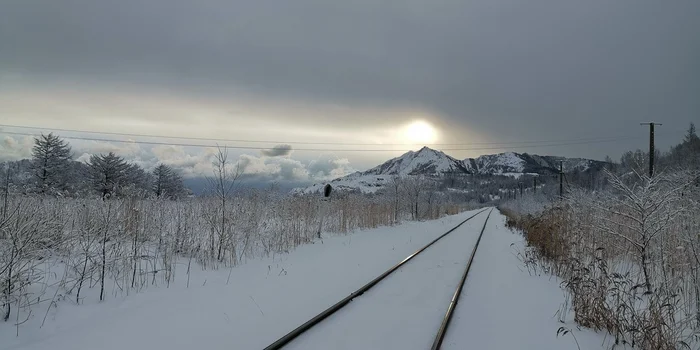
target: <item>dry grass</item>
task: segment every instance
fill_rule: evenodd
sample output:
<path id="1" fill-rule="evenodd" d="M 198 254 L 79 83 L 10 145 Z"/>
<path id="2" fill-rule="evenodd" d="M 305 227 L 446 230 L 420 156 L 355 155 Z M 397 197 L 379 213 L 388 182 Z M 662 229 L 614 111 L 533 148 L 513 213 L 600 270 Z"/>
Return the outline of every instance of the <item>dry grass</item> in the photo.
<path id="1" fill-rule="evenodd" d="M 356 230 L 396 224 L 394 202 L 380 197 L 343 194 L 336 196 L 329 202 L 322 202 L 317 196 L 290 196 L 271 191 L 253 191 L 234 195 L 224 206 L 216 198 L 200 198 L 172 201 L 129 198 L 109 200 L 18 196 L 11 196 L 7 203 L 7 214 L 0 217 L 0 318 L 19 324 L 30 315 L 37 300 L 46 300 L 45 287 L 50 283 L 58 283 L 61 296 L 77 304 L 83 304 L 87 289 L 101 288 L 105 279 L 116 285 L 108 294 L 125 295 L 159 285 L 168 287 L 175 278 L 189 278 L 194 263 L 205 269 L 217 269 L 235 266 L 249 259 L 284 254 L 303 244 L 310 243 L 319 238 L 319 232 L 343 234 Z M 437 202 L 423 207 L 421 219 L 431 219 L 469 209 L 467 205 Z M 57 276 L 50 282 L 42 271 L 46 264 L 59 264 L 66 267 L 64 277 Z M 414 215 L 412 207 L 402 206 L 397 217 L 401 220 L 410 218 Z M 176 276 L 176 263 L 187 265 L 187 276 Z"/>
<path id="2" fill-rule="evenodd" d="M 700 277 L 700 226 L 697 188 L 689 185 L 688 178 L 677 175 L 651 180 L 644 178 L 637 182 L 618 182 L 615 190 L 609 193 L 591 193 L 573 190 L 569 197 L 536 215 L 523 215 L 507 210 L 502 210 L 508 217 L 508 225 L 523 231 L 528 243 L 525 262 L 547 272 L 555 273 L 563 280 L 562 287 L 570 293 L 570 306 L 575 312 L 575 321 L 580 325 L 594 329 L 607 331 L 614 336 L 614 344 L 627 344 L 640 349 L 697 349 L 700 345 Z"/>

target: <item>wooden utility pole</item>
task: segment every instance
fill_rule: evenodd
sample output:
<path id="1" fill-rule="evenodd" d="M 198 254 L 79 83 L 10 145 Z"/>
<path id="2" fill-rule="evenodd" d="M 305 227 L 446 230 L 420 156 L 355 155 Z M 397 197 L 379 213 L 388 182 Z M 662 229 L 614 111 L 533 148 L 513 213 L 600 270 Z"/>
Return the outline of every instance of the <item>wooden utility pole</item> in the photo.
<path id="1" fill-rule="evenodd" d="M 9 189 L 9 185 L 11 177 L 11 164 L 8 160 L 6 167 L 7 168 L 6 175 L 4 193 L 3 215 L 3 220 L 5 220 L 7 216 L 8 205 Z M 4 235 L 0 235 L 0 238 L 4 238 Z"/>
<path id="2" fill-rule="evenodd" d="M 560 161 L 560 170 L 559 177 L 560 181 L 559 192 L 560 199 L 564 198 L 563 197 L 563 174 L 564 176 L 563 169 L 563 161 Z"/>
<path id="3" fill-rule="evenodd" d="M 663 124 L 652 122 L 648 122 L 646 123 L 640 123 L 640 125 L 649 125 L 650 127 L 649 151 L 649 177 L 652 177 L 654 173 L 654 155 L 655 151 L 654 138 L 654 129 L 655 125 L 661 125 Z"/>
<path id="4" fill-rule="evenodd" d="M 533 177 L 534 183 L 533 190 L 533 194 L 536 194 L 537 186 L 537 177 L 535 177 L 537 176 Z"/>
<path id="5" fill-rule="evenodd" d="M 330 184 L 326 184 L 323 189 L 323 196 L 320 202 L 320 213 L 319 228 L 317 232 L 317 238 L 321 240 L 321 235 L 323 228 L 324 219 L 328 214 L 328 204 L 323 204 L 326 202 L 330 202 L 331 198 L 332 187 Z"/>

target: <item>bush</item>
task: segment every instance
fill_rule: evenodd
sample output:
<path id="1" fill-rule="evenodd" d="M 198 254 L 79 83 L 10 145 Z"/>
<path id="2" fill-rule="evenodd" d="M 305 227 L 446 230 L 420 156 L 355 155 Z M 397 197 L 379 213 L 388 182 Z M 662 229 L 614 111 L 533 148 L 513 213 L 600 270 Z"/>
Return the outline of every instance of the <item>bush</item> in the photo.
<path id="1" fill-rule="evenodd" d="M 570 306 L 575 312 L 575 320 L 579 325 L 610 332 L 615 338 L 615 344 L 629 344 L 641 349 L 676 349 L 697 347 L 700 343 L 700 223 L 697 215 L 700 211 L 698 188 L 693 185 L 698 175 L 690 172 L 677 172 L 652 178 L 634 174 L 621 177 L 608 174 L 612 190 L 605 192 L 594 192 L 572 189 L 565 200 L 550 207 L 535 215 L 520 213 L 504 208 L 510 226 L 522 230 L 528 242 L 527 263 L 539 265 L 562 278 L 562 285 L 570 294 Z"/>

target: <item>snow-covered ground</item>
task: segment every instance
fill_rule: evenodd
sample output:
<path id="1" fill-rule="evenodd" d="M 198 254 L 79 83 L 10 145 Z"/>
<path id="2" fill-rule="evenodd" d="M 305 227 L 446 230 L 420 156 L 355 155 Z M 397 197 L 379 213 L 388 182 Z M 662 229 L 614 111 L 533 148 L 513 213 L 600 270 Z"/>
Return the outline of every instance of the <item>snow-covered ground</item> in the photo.
<path id="1" fill-rule="evenodd" d="M 17 338 L 11 322 L 0 323 L 0 350 L 76 349 L 260 349 L 353 291 L 474 212 L 466 212 L 430 222 L 414 222 L 344 235 L 325 236 L 322 241 L 300 247 L 288 254 L 249 262 L 232 270 L 198 271 L 192 274 L 189 288 L 185 288 L 185 279 L 181 277 L 168 288 L 150 288 L 143 293 L 76 306 L 64 301 L 50 311 L 44 326 L 39 329 L 46 308 L 39 310 L 21 329 Z M 295 341 L 289 348 L 320 349 L 356 348 L 373 349 L 426 349 L 437 328 L 486 213 L 483 213 L 434 245 L 369 292 L 349 304 L 347 308 L 313 329 L 305 343 Z M 504 228 L 504 218 L 494 210 L 478 252 L 445 345 L 455 348 L 504 349 L 577 349 L 572 336 L 556 338 L 556 332 L 560 325 L 554 316 L 564 298 L 555 278 L 531 277 L 514 255 L 514 249 L 522 245 L 522 238 Z M 582 349 L 601 349 L 603 334 L 574 330 Z M 385 336 L 381 343 L 375 341 L 381 333 Z"/>
<path id="2" fill-rule="evenodd" d="M 456 287 L 470 253 L 489 211 L 478 215 L 447 236 L 433 245 L 360 297 L 292 342 L 288 347 L 290 350 L 321 349 L 428 349 Z"/>
<path id="3" fill-rule="evenodd" d="M 361 193 L 368 194 L 375 193 L 385 187 L 391 180 L 392 175 L 365 175 L 358 172 L 349 175 L 326 183 L 317 183 L 305 188 L 297 188 L 291 191 L 294 193 L 303 194 L 319 194 L 323 192 L 324 186 L 328 183 L 334 188 L 334 191 L 360 191 Z"/>
<path id="4" fill-rule="evenodd" d="M 487 225 L 468 278 L 466 282 L 441 349 L 462 349 L 469 348 L 486 350 L 495 349 L 578 349 L 576 341 L 581 349 L 604 349 L 605 336 L 586 329 L 579 330 L 573 322 L 573 313 L 567 313 L 566 324 L 560 322 L 555 314 L 562 305 L 565 297 L 556 277 L 532 276 L 525 271 L 517 255 L 524 247 L 523 237 L 505 227 L 505 217 L 494 211 Z M 557 337 L 557 331 L 561 326 L 570 329 L 574 333 Z"/>

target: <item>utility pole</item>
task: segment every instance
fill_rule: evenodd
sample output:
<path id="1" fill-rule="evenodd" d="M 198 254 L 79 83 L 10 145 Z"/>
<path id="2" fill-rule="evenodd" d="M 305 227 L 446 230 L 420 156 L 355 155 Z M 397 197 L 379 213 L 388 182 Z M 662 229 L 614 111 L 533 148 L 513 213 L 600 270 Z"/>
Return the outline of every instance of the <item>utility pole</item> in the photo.
<path id="1" fill-rule="evenodd" d="M 563 161 L 560 161 L 560 171 L 559 176 L 560 182 L 559 191 L 559 195 L 560 199 L 563 199 L 563 174 L 564 176 L 563 169 Z"/>
<path id="2" fill-rule="evenodd" d="M 317 234 L 317 238 L 321 240 L 321 235 L 323 228 L 324 217 L 328 215 L 328 204 L 323 204 L 326 202 L 330 202 L 331 198 L 332 187 L 330 184 L 326 184 L 323 189 L 323 196 L 320 202 L 320 213 L 319 228 Z"/>
<path id="3" fill-rule="evenodd" d="M 533 194 L 536 194 L 537 186 L 537 177 L 535 176 L 533 177 L 534 183 L 533 190 Z"/>
<path id="4" fill-rule="evenodd" d="M 11 172 L 11 164 L 8 160 L 6 167 L 6 173 L 7 171 L 6 178 L 4 191 L 4 195 L 3 216 L 3 220 L 5 220 L 7 216 L 8 202 L 9 191 L 9 187 Z M 0 238 L 4 238 L 4 235 L 0 235 Z"/>
<path id="5" fill-rule="evenodd" d="M 655 151 L 654 140 L 654 129 L 655 125 L 661 125 L 663 124 L 653 122 L 650 122 L 646 123 L 640 123 L 640 125 L 649 125 L 650 127 L 649 151 L 649 175 L 650 179 L 653 176 L 654 172 L 654 155 Z"/>

